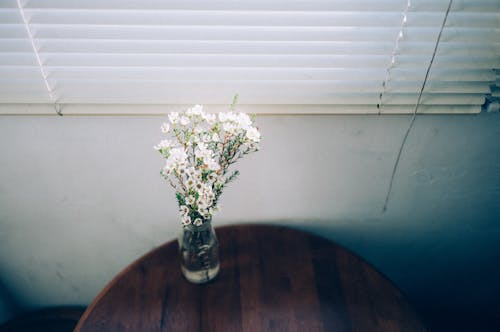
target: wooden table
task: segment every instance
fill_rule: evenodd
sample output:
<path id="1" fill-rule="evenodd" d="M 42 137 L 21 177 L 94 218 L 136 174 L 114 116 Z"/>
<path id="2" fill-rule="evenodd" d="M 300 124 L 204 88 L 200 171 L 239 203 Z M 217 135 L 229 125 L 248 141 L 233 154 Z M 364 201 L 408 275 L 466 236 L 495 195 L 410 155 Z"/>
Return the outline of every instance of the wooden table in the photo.
<path id="1" fill-rule="evenodd" d="M 74 332 L 153 331 L 308 331 L 427 331 L 416 314 L 396 287 L 362 259 L 343 248 L 325 239 L 292 229 L 274 226 L 243 225 L 218 228 L 216 232 L 220 243 L 221 270 L 216 280 L 204 285 L 198 285 L 187 282 L 181 274 L 176 241 L 170 242 L 152 251 L 129 266 L 105 287 L 85 312 Z"/>

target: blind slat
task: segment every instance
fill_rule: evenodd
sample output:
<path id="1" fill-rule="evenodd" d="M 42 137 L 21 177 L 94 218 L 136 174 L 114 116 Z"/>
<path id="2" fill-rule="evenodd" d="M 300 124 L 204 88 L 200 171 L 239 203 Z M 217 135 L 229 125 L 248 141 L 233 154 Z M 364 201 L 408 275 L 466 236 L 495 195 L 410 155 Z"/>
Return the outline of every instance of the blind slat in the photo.
<path id="1" fill-rule="evenodd" d="M 382 88 L 379 80 L 362 81 L 342 80 L 253 80 L 224 80 L 213 77 L 211 79 L 199 80 L 128 80 L 120 79 L 114 80 L 109 78 L 95 79 L 57 79 L 58 84 L 65 86 L 71 86 L 78 90 L 101 86 L 103 90 L 107 90 L 111 87 L 127 86 L 136 90 L 146 86 L 152 90 L 158 90 L 161 85 L 161 89 L 170 90 L 177 85 L 186 88 L 190 86 L 217 91 L 219 86 L 233 88 L 237 90 L 251 89 L 260 90 L 287 89 L 291 91 L 309 89 L 328 92 L 343 93 L 357 92 L 362 93 L 377 93 Z M 463 82 L 453 84 L 449 82 L 429 82 L 425 89 L 425 93 L 456 93 L 483 94 L 489 92 L 489 84 L 482 82 Z M 43 81 L 24 78 L 18 78 L 12 79 L 0 78 L 0 85 L 8 89 L 27 88 L 32 85 L 40 85 Z M 400 81 L 395 84 L 389 85 L 386 90 L 389 93 L 413 93 L 421 87 L 422 81 Z"/>
<path id="2" fill-rule="evenodd" d="M 88 10 L 68 10 L 26 9 L 25 13 L 31 24 L 41 25 L 46 24 L 55 25 L 94 25 L 153 26 L 180 26 L 184 25 L 203 26 L 298 26 L 309 27 L 313 26 L 342 27 L 388 27 L 401 26 L 401 11 L 379 12 L 364 12 L 354 11 L 350 12 L 332 11 L 297 12 L 292 15 L 288 12 L 284 11 L 254 12 L 249 11 L 213 10 L 208 11 L 194 10 L 190 11 L 180 10 L 108 10 L 104 11 Z M 450 14 L 446 26 L 453 27 L 484 28 L 497 28 L 500 14 L 496 13 L 467 13 L 459 12 Z M 407 16 L 407 27 L 438 27 L 442 22 L 443 16 L 441 12 L 416 12 L 410 11 Z M 2 16 L 0 12 L 0 23 L 19 22 L 11 18 L 12 14 Z"/>
<path id="3" fill-rule="evenodd" d="M 41 53 L 91 53 L 124 54 L 128 53 L 155 54 L 174 54 L 179 53 L 188 54 L 216 54 L 220 53 L 231 54 L 308 54 L 317 55 L 326 54 L 337 55 L 358 54 L 390 55 L 394 47 L 394 42 L 334 42 L 292 41 L 207 41 L 203 40 L 177 41 L 152 40 L 148 41 L 140 40 L 99 40 L 83 39 L 79 40 L 65 39 L 37 39 L 35 43 Z M 444 55 L 489 56 L 500 53 L 500 43 L 485 43 L 477 40 L 473 42 L 441 42 L 438 49 L 438 55 Z M 415 42 L 403 41 L 398 49 L 400 54 L 428 55 L 434 49 L 434 43 L 428 42 Z M 28 39 L 0 39 L 0 52 L 33 52 Z"/>
<path id="4" fill-rule="evenodd" d="M 277 10 L 298 11 L 321 11 L 325 10 L 346 11 L 382 11 L 387 10 L 400 11 L 404 9 L 405 3 L 397 0 L 380 0 L 375 2 L 370 0 L 359 0 L 354 3 L 349 0 L 312 0 L 308 1 L 294 0 L 279 0 L 267 1 L 263 0 L 247 1 L 217 0 L 208 2 L 204 1 L 188 0 L 165 1 L 159 0 L 149 0 L 147 4 L 148 10 L 165 10 L 169 9 L 186 10 L 230 10 L 261 11 Z M 105 1 L 93 0 L 88 0 L 77 3 L 77 9 L 114 9 L 118 8 L 130 10 L 139 10 L 144 9 L 144 2 L 141 0 L 109 0 Z M 75 8 L 75 4 L 64 0 L 31 0 L 25 6 L 29 8 L 37 8 L 70 9 Z M 420 0 L 414 5 L 419 6 L 424 6 L 431 10 L 437 10 L 441 11 L 445 8 L 445 4 L 438 1 L 426 0 Z M 479 9 L 489 5 L 487 1 L 482 0 Z"/>
<path id="5" fill-rule="evenodd" d="M 372 68 L 389 68 L 392 59 L 386 55 L 288 55 L 279 55 L 215 54 L 120 54 L 53 54 L 41 53 L 40 56 L 46 66 L 87 66 L 91 65 L 98 66 L 137 66 L 208 67 L 300 67 L 333 68 L 351 68 L 355 67 Z M 435 68 L 449 68 L 482 69 L 495 68 L 499 67 L 500 58 L 494 56 L 474 57 L 443 55 L 435 59 Z M 396 67 L 417 67 L 426 68 L 429 62 L 430 56 L 401 55 L 396 58 Z"/>
<path id="6" fill-rule="evenodd" d="M 350 27 L 285 27 L 263 26 L 254 27 L 226 26 L 158 26 L 154 27 L 148 26 L 117 26 L 95 25 L 78 26 L 72 25 L 31 25 L 36 38 L 46 39 L 57 38 L 90 39 L 165 40 L 235 40 L 276 41 L 280 40 L 287 41 L 299 41 L 303 40 L 320 41 L 369 41 L 383 39 L 394 41 L 399 31 L 398 27 L 384 28 L 358 27 L 354 29 Z M 420 28 L 415 34 L 415 40 L 427 40 L 434 39 L 438 31 L 434 28 Z M 12 30 L 22 30 L 23 26 L 11 26 Z M 4 33 L 7 37 L 13 31 Z M 4 36 L 0 30 L 0 38 Z"/>
<path id="7" fill-rule="evenodd" d="M 394 41 L 400 31 L 399 26 L 387 27 L 291 27 L 259 26 L 260 27 L 224 26 L 139 26 L 73 25 L 62 25 L 35 24 L 31 25 L 34 36 L 41 39 L 63 38 L 84 39 L 170 40 L 244 40 L 267 41 L 300 41 L 304 40 L 317 41 L 372 41 L 379 40 Z M 475 41 L 479 38 L 485 38 L 496 43 L 500 43 L 500 29 L 482 28 L 473 29 L 456 27 L 447 29 L 443 33 L 443 41 Z M 406 28 L 405 40 L 412 41 L 435 41 L 439 30 L 439 26 L 430 28 Z M 0 32 L 0 38 L 6 38 L 12 34 L 18 39 L 24 26 L 20 25 L 4 25 L 9 31 Z"/>
<path id="8" fill-rule="evenodd" d="M 279 0 L 267 1 L 263 0 L 247 1 L 219 0 L 210 1 L 182 0 L 171 1 L 155 0 L 148 0 L 146 9 L 153 10 L 171 9 L 188 10 L 241 10 L 258 11 L 273 10 L 306 11 L 400 11 L 404 10 L 407 1 L 393 0 L 360 0 L 356 1 L 346 0 L 312 0 L 308 1 L 294 0 Z M 78 2 L 63 0 L 31 0 L 24 6 L 31 8 L 74 9 L 114 9 L 119 8 L 131 10 L 137 10 L 144 9 L 144 0 L 109 0 L 105 1 L 95 0 L 89 0 Z M 452 9 L 470 12 L 489 12 L 500 11 L 500 4 L 495 0 L 455 0 Z M 448 1 L 422 0 L 412 0 L 412 10 L 445 11 Z M 15 7 L 15 1 L 9 0 L 6 6 Z"/>
<path id="9" fill-rule="evenodd" d="M 248 80 L 295 81 L 299 80 L 308 81 L 346 81 L 354 82 L 371 80 L 377 82 L 380 90 L 382 80 L 386 73 L 385 69 L 339 68 L 341 69 L 307 68 L 186 68 L 113 67 L 47 67 L 46 71 L 50 80 L 58 81 L 67 79 L 76 80 L 109 80 L 164 81 L 192 81 L 197 80 L 201 81 L 222 80 L 229 81 Z M 430 72 L 428 80 L 432 82 L 451 85 L 478 84 L 489 87 L 489 82 L 498 81 L 495 72 L 491 70 L 435 69 Z M 39 68 L 35 66 L 0 66 L 0 77 L 6 80 L 38 78 Z M 418 82 L 414 84 L 421 84 L 425 75 L 421 70 L 401 69 L 394 69 L 391 74 L 391 84 L 395 85 L 399 82 Z"/>

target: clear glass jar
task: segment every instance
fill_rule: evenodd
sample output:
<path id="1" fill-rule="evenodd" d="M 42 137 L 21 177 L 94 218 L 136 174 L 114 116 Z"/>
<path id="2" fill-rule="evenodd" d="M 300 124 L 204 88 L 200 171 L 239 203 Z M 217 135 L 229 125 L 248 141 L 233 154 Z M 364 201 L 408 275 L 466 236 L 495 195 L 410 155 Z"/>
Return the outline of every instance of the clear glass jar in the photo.
<path id="1" fill-rule="evenodd" d="M 179 249 L 181 261 L 181 267 L 183 274 L 189 282 L 200 284 L 207 282 L 215 278 L 218 273 L 220 268 L 218 248 L 218 241 L 210 220 L 206 220 L 201 226 L 189 225 L 184 225 L 182 231 L 179 237 Z"/>

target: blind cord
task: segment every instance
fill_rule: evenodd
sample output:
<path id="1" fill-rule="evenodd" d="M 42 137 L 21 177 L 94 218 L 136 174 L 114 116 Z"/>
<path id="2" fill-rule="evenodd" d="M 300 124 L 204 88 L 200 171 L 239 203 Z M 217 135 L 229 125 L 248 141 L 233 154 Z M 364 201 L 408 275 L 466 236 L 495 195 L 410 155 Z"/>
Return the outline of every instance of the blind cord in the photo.
<path id="1" fill-rule="evenodd" d="M 450 0 L 439 32 L 429 65 L 426 71 L 425 77 L 418 96 L 410 123 L 403 137 L 392 172 L 382 212 L 383 214 L 387 209 L 390 196 L 392 191 L 393 183 L 399 163 L 400 159 L 408 137 L 415 122 L 416 117 L 419 105 L 421 101 L 422 95 L 426 85 L 431 68 L 435 58 L 440 41 L 451 7 L 453 0 Z"/>
<path id="2" fill-rule="evenodd" d="M 384 80 L 382 83 L 382 91 L 379 93 L 377 107 L 379 116 L 381 114 L 383 102 L 383 98 L 386 93 L 388 84 L 391 79 L 391 71 L 396 65 L 396 56 L 399 52 L 400 42 L 404 36 L 404 32 L 407 22 L 407 18 L 408 12 L 411 6 L 411 0 L 407 0 L 406 6 L 402 14 L 402 19 L 399 32 L 395 42 L 393 50 L 391 54 L 391 61 L 386 71 Z"/>
<path id="3" fill-rule="evenodd" d="M 16 0 L 22 20 L 28 35 L 29 39 L 31 45 L 39 68 L 46 88 L 50 99 L 54 104 L 55 111 L 58 115 L 62 116 L 60 104 L 58 104 L 53 92 L 53 90 L 50 85 L 48 81 L 48 77 L 44 69 L 42 62 L 35 44 L 33 36 L 29 27 L 29 24 L 24 12 L 24 10 L 20 0 Z"/>

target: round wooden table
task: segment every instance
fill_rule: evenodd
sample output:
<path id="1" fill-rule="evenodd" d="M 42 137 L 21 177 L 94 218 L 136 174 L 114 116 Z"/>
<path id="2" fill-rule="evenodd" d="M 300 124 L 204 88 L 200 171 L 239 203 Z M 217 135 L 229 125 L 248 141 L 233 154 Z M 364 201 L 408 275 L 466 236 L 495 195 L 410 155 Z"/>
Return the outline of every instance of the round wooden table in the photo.
<path id="1" fill-rule="evenodd" d="M 324 331 L 427 331 L 413 309 L 396 287 L 362 259 L 330 241 L 301 231 L 275 226 L 243 225 L 217 228 L 216 232 L 220 243 L 221 270 L 217 278 L 208 284 L 198 285 L 187 282 L 181 273 L 176 241 L 169 242 L 140 258 L 115 277 L 100 293 L 83 315 L 74 332 L 156 331 Z"/>

